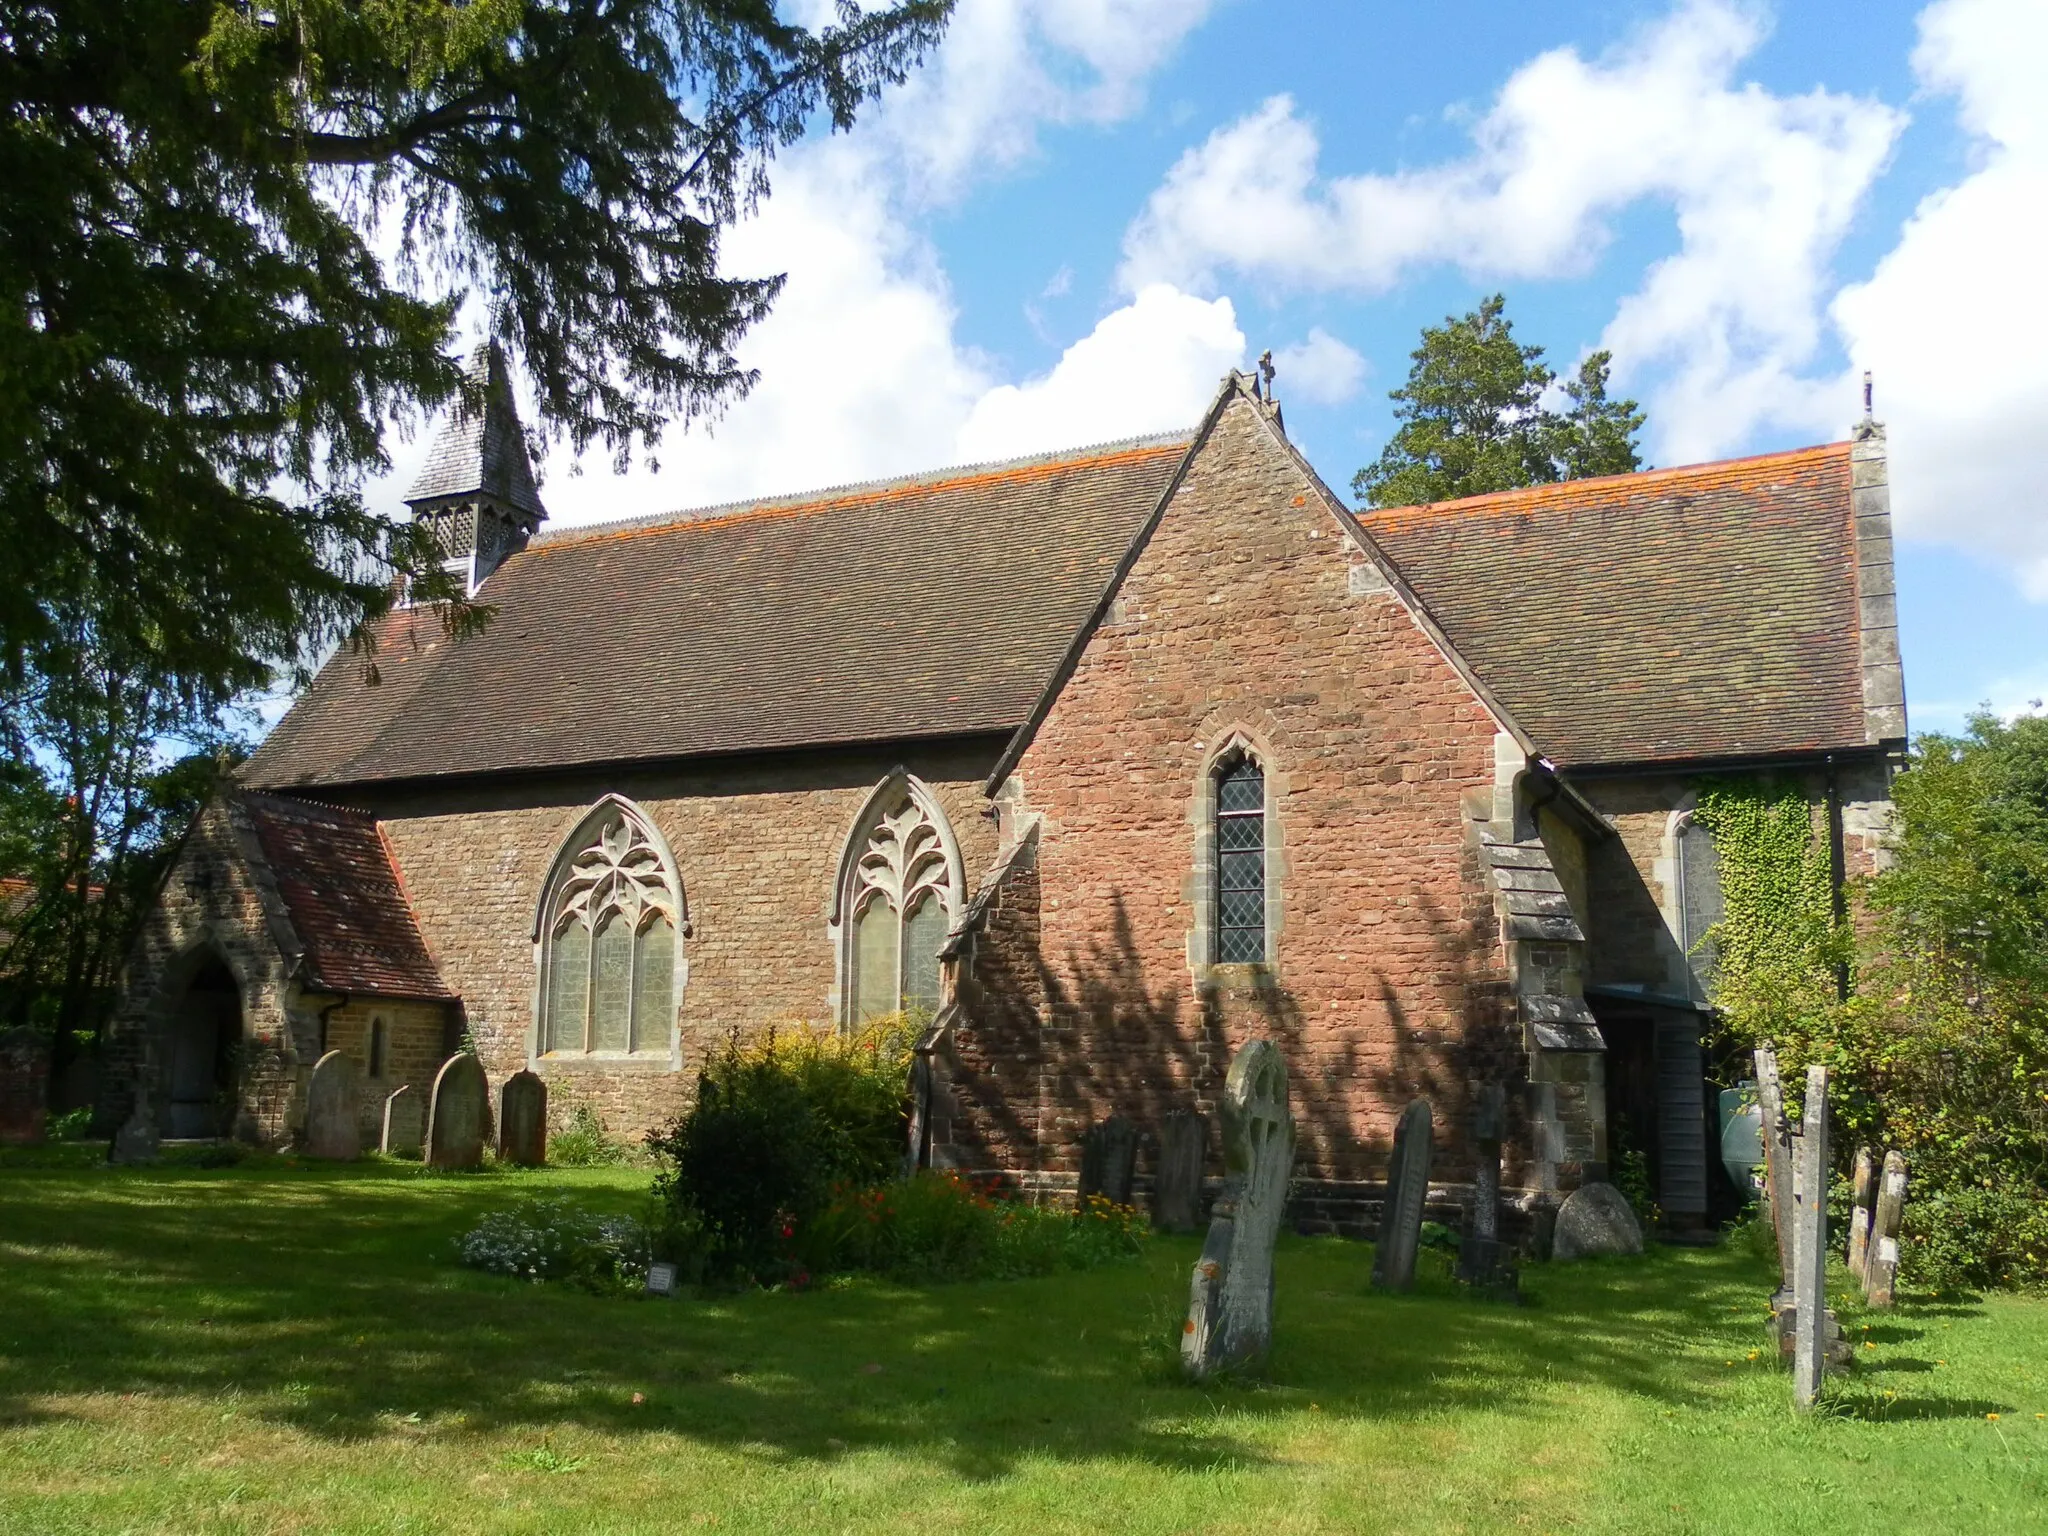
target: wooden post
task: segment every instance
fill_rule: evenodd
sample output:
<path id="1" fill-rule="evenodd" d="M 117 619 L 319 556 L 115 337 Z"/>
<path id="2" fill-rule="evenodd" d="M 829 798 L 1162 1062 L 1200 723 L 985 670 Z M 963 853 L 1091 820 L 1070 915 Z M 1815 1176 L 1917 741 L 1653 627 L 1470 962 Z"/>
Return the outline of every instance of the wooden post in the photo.
<path id="1" fill-rule="evenodd" d="M 1846 1258 L 1846 1264 L 1850 1274 L 1860 1282 L 1865 1278 L 1866 1258 L 1876 1192 L 1877 1170 L 1871 1147 L 1863 1146 L 1857 1149 L 1854 1167 L 1854 1193 Z"/>
<path id="2" fill-rule="evenodd" d="M 1908 1168 L 1901 1154 L 1894 1149 L 1885 1155 L 1873 1221 L 1864 1277 L 1866 1300 L 1874 1309 L 1893 1306 L 1903 1208 L 1907 1192 Z"/>
<path id="3" fill-rule="evenodd" d="M 1808 1068 L 1803 1127 L 1799 1142 L 1799 1192 L 1796 1220 L 1794 1294 L 1797 1311 L 1794 1368 L 1794 1406 L 1801 1412 L 1810 1411 L 1818 1398 L 1824 1378 L 1827 1342 L 1826 1263 L 1828 1248 L 1826 1221 L 1829 1175 L 1827 1120 L 1827 1071 L 1822 1066 Z"/>
<path id="4" fill-rule="evenodd" d="M 1775 1053 L 1768 1045 L 1756 1047 L 1754 1054 L 1766 1172 L 1766 1194 L 1780 1257 L 1782 1288 L 1791 1289 L 1794 1273 L 1792 1176 L 1790 1130 L 1785 1117 L 1782 1089 Z"/>

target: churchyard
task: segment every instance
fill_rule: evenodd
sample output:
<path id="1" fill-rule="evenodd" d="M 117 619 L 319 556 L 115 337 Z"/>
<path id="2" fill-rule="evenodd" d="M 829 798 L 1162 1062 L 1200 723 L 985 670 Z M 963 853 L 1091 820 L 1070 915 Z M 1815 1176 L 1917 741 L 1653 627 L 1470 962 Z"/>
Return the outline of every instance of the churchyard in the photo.
<path id="1" fill-rule="evenodd" d="M 455 1263 L 455 1240 L 485 1215 L 538 1195 L 627 1215 L 645 1199 L 645 1169 L 544 1169 L 437 1175 L 388 1160 L 334 1166 L 258 1155 L 234 1167 L 105 1168 L 95 1147 L 0 1153 L 0 1530 L 11 1532 L 898 1530 L 1584 1531 L 2039 1530 L 2048 1476 L 2048 1302 L 2019 1294 L 1903 1295 L 1890 1313 L 1869 1313 L 1834 1260 L 1831 1295 L 1858 1360 L 1802 1419 L 1764 1331 L 1777 1262 L 1763 1240 L 1523 1269 L 1524 1307 L 1475 1300 L 1451 1278 L 1448 1255 L 1425 1246 L 1410 1293 L 1374 1289 L 1372 1247 L 1336 1239 L 1279 1240 L 1271 1359 L 1261 1376 L 1186 1383 L 1177 1348 L 1201 1236 L 1152 1236 L 1139 1259 L 1048 1279 L 911 1286 L 864 1278 L 811 1288 L 630 1300 L 479 1274 Z"/>

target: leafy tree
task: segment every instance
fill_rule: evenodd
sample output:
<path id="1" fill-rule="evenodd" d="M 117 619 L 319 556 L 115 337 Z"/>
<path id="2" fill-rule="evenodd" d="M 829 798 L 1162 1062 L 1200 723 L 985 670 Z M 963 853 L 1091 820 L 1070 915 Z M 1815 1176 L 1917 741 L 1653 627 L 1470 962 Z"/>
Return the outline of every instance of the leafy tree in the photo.
<path id="1" fill-rule="evenodd" d="M 447 400 L 462 384 L 450 343 L 459 298 L 474 287 L 523 357 L 545 430 L 623 455 L 653 445 L 666 421 L 720 409 L 753 383 L 734 347 L 775 298 L 780 278 L 719 275 L 719 232 L 766 189 L 768 160 L 815 122 L 846 129 L 863 101 L 902 76 L 938 38 L 953 0 L 901 0 L 869 13 L 844 0 L 816 31 L 786 21 L 767 0 L 0 0 L 0 417 L 0 524 L 14 577 L 0 586 L 0 659 L 18 683 L 75 613 L 117 654 L 149 658 L 158 682 L 189 702 L 215 704 L 380 610 L 394 569 L 420 575 L 426 595 L 451 595 L 422 537 L 366 510 L 354 489 L 384 465 L 387 420 Z"/>
<path id="2" fill-rule="evenodd" d="M 1494 294 L 1474 311 L 1425 330 L 1406 384 L 1391 392 L 1400 425 L 1375 463 L 1360 470 L 1351 482 L 1356 496 L 1372 506 L 1410 505 L 1589 476 L 1632 472 L 1641 467 L 1635 439 L 1646 419 L 1633 400 L 1611 401 L 1607 395 L 1611 353 L 1591 353 L 1562 387 L 1567 409 L 1551 410 L 1542 401 L 1558 375 L 1541 361 L 1544 349 L 1516 341 L 1502 295 Z"/>

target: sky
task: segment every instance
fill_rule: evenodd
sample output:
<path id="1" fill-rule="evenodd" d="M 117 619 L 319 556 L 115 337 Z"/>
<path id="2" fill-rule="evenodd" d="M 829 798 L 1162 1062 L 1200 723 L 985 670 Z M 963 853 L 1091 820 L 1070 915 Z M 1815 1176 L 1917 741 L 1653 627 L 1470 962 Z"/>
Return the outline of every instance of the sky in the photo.
<path id="1" fill-rule="evenodd" d="M 1596 347 L 1614 353 L 1614 385 L 1646 408 L 1645 460 L 1661 467 L 1840 439 L 1860 413 L 1864 370 L 1889 433 L 1903 645 L 1913 729 L 1954 731 L 1978 704 L 2011 713 L 2048 694 L 2048 526 L 2035 501 L 2048 473 L 2048 319 L 2038 282 L 2048 230 L 2048 10 L 2043 0 L 1761 4 L 1365 3 L 1361 0 L 963 0 L 939 52 L 844 135 L 812 137 L 778 159 L 770 198 L 725 240 L 733 274 L 788 273 L 779 308 L 741 346 L 760 383 L 710 428 L 671 432 L 653 467 L 548 456 L 541 491 L 557 526 L 671 510 L 1191 427 L 1226 373 L 1272 349 L 1289 432 L 1334 487 L 1379 453 L 1419 331 L 1502 290 L 1517 331 L 1563 372 Z M 417 433 L 370 495 L 394 511 L 426 448 Z"/>

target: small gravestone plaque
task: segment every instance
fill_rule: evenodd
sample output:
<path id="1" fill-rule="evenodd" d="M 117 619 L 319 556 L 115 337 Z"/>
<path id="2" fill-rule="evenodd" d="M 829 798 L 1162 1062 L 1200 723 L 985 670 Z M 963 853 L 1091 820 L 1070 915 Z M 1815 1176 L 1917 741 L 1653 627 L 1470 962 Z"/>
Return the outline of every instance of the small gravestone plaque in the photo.
<path id="1" fill-rule="evenodd" d="M 1871 1147 L 1863 1146 L 1857 1149 L 1854 1165 L 1853 1193 L 1846 1262 L 1850 1274 L 1860 1282 L 1865 1277 L 1866 1257 L 1876 1192 L 1877 1170 Z"/>
<path id="2" fill-rule="evenodd" d="M 1904 1157 L 1895 1150 L 1886 1153 L 1879 1182 L 1864 1279 L 1866 1298 L 1872 1308 L 1888 1308 L 1894 1304 L 1896 1276 L 1899 1262 L 1899 1241 L 1908 1184 L 1908 1169 Z"/>
<path id="3" fill-rule="evenodd" d="M 1195 1230 L 1200 1221 L 1203 1172 L 1206 1158 L 1206 1118 L 1194 1111 L 1178 1110 L 1166 1115 L 1159 1132 L 1159 1154 L 1154 1193 L 1154 1225 L 1164 1231 L 1187 1232 Z"/>
<path id="4" fill-rule="evenodd" d="M 1181 1340 L 1182 1363 L 1189 1377 L 1200 1381 L 1217 1371 L 1257 1364 L 1269 1353 L 1272 1327 L 1273 1250 L 1285 1208 L 1295 1146 L 1295 1126 L 1288 1104 L 1287 1067 L 1278 1049 L 1267 1041 L 1252 1041 L 1239 1050 L 1227 1075 L 1222 1107 L 1222 1129 L 1226 1172 L 1201 1255 L 1191 1279 L 1190 1305 Z"/>
<path id="5" fill-rule="evenodd" d="M 424 1114 L 421 1096 L 416 1088 L 406 1084 L 388 1095 L 383 1108 L 380 1150 L 386 1157 L 418 1158 L 422 1155 Z"/>
<path id="6" fill-rule="evenodd" d="M 356 1101 L 358 1073 L 354 1059 L 339 1051 L 329 1051 L 318 1060 L 309 1079 L 303 1151 L 312 1158 L 341 1161 L 353 1160 L 362 1154 L 361 1137 Z"/>
<path id="7" fill-rule="evenodd" d="M 488 1082 L 480 1060 L 466 1051 L 449 1058 L 435 1077 L 429 1107 L 426 1135 L 426 1160 L 429 1166 L 439 1169 L 471 1169 L 481 1166 L 489 1116 Z"/>
<path id="8" fill-rule="evenodd" d="M 1397 1291 L 1412 1289 L 1432 1161 L 1433 1122 L 1429 1102 L 1419 1098 L 1409 1104 L 1398 1123 L 1389 1170 L 1387 1192 L 1375 1247 L 1372 1282 L 1375 1287 Z"/>
<path id="9" fill-rule="evenodd" d="M 1795 1238 L 1794 1304 L 1797 1310 L 1794 1361 L 1794 1399 L 1797 1410 L 1809 1411 L 1818 1399 L 1825 1373 L 1827 1345 L 1825 1291 L 1827 1249 L 1826 1218 L 1829 1176 L 1827 1117 L 1827 1071 L 1815 1065 L 1808 1070 L 1802 1133 L 1797 1150 L 1797 1196 Z"/>
<path id="10" fill-rule="evenodd" d="M 645 1289 L 648 1294 L 672 1298 L 676 1293 L 678 1285 L 678 1268 L 674 1263 L 657 1262 L 650 1264 L 646 1278 Z"/>
<path id="11" fill-rule="evenodd" d="M 1643 1251 L 1643 1236 L 1639 1220 L 1621 1192 L 1609 1182 L 1586 1183 L 1567 1197 L 1558 1211 L 1552 1243 L 1552 1258 L 1561 1263 L 1598 1255 L 1640 1255 Z"/>
<path id="12" fill-rule="evenodd" d="M 1100 1194 L 1115 1204 L 1129 1206 L 1132 1202 L 1138 1131 L 1133 1123 L 1121 1115 L 1113 1115 L 1091 1127 L 1084 1137 L 1080 1181 L 1080 1195 L 1084 1203 L 1089 1196 Z"/>
<path id="13" fill-rule="evenodd" d="M 161 1139 L 152 1099 L 146 1082 L 138 1081 L 130 1114 L 110 1144 L 108 1158 L 110 1163 L 123 1165 L 156 1163 L 161 1157 Z"/>
<path id="14" fill-rule="evenodd" d="M 498 1155 L 500 1161 L 522 1166 L 542 1166 L 545 1162 L 547 1115 L 547 1087 L 545 1081 L 530 1070 L 521 1070 L 507 1078 L 501 1087 L 500 1100 Z"/>

